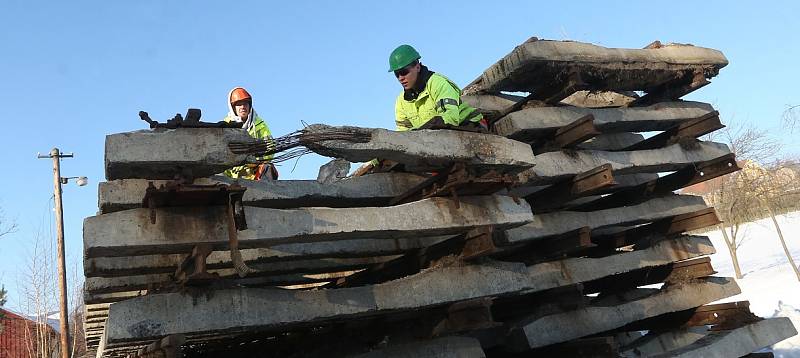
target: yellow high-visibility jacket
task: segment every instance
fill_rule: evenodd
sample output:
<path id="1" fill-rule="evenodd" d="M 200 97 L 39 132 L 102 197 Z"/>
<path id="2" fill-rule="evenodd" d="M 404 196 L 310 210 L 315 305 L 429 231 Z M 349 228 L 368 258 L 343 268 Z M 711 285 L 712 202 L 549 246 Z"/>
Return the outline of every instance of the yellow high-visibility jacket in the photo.
<path id="1" fill-rule="evenodd" d="M 254 109 L 251 109 L 250 119 L 245 123 L 246 129 L 249 135 L 254 138 L 267 140 L 272 138 L 270 130 L 266 124 L 257 114 Z M 234 167 L 223 172 L 224 175 L 233 178 L 239 178 L 253 180 L 255 179 L 255 174 L 256 166 L 252 165 L 244 165 Z M 225 122 L 239 121 L 237 116 L 233 115 L 233 109 L 224 119 Z M 273 155 L 261 159 L 265 160 L 271 160 Z"/>
<path id="2" fill-rule="evenodd" d="M 395 108 L 397 131 L 405 131 L 419 128 L 436 116 L 441 117 L 444 123 L 454 126 L 460 126 L 464 121 L 479 122 L 483 119 L 482 114 L 476 109 L 461 101 L 461 92 L 457 85 L 444 76 L 433 72 L 422 66 L 415 88 L 404 91 L 397 97 Z"/>

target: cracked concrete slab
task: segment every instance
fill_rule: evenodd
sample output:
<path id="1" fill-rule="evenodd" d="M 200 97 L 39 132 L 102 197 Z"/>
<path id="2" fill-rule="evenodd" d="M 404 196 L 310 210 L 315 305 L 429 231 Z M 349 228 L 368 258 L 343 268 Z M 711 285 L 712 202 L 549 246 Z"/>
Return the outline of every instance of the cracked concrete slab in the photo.
<path id="1" fill-rule="evenodd" d="M 561 101 L 560 103 L 565 105 L 578 107 L 593 108 L 619 107 L 627 105 L 636 99 L 633 93 L 622 93 L 610 91 L 590 91 L 582 90 L 574 93 Z M 462 95 L 461 100 L 493 118 L 509 110 L 516 104 L 521 101 L 525 100 L 524 96 L 499 93 L 475 93 L 477 94 Z"/>
<path id="2" fill-rule="evenodd" d="M 180 128 L 178 129 L 153 129 L 114 134 L 106 136 L 105 145 L 105 172 L 107 180 L 136 178 L 147 179 L 175 179 L 176 175 L 189 175 L 195 177 L 207 177 L 224 171 L 229 168 L 246 163 L 257 163 L 256 157 L 248 155 L 235 154 L 228 149 L 228 142 L 251 142 L 256 141 L 242 129 L 200 128 Z"/>
<path id="3" fill-rule="evenodd" d="M 664 102 L 642 107 L 614 108 L 602 108 L 594 109 L 568 106 L 552 107 L 533 107 L 510 113 L 496 122 L 495 127 L 498 134 L 514 139 L 525 141 L 545 138 L 553 135 L 557 129 L 570 124 L 576 120 L 588 114 L 593 114 L 595 128 L 603 133 L 663 131 L 688 120 L 706 115 L 714 111 L 713 107 L 706 103 L 686 101 L 679 102 Z"/>
<path id="4" fill-rule="evenodd" d="M 508 228 L 521 225 L 532 220 L 533 216 L 529 205 L 504 196 L 472 196 L 455 200 L 447 198 L 431 198 L 391 207 L 275 209 L 244 207 L 248 229 L 238 232 L 239 247 L 243 249 L 274 246 L 279 244 L 364 239 L 387 240 L 460 234 L 480 226 L 494 225 L 499 228 Z M 151 223 L 151 209 L 134 209 L 86 218 L 84 222 L 84 257 L 145 255 L 154 254 L 187 253 L 197 244 L 210 244 L 214 250 L 225 250 L 228 246 L 227 218 L 224 206 L 204 207 L 171 207 L 155 209 L 156 221 Z"/>
<path id="5" fill-rule="evenodd" d="M 322 184 L 315 180 L 274 180 L 257 181 L 242 179 L 236 180 L 220 175 L 195 180 L 195 184 L 207 185 L 219 183 L 230 184 L 237 182 L 246 188 L 243 199 L 243 205 L 273 208 L 322 207 L 344 207 L 385 205 L 394 197 L 404 193 L 425 179 L 423 177 L 408 173 L 378 173 L 340 180 L 327 184 Z M 166 180 L 122 179 L 99 183 L 98 205 L 102 214 L 142 207 L 142 203 L 149 181 L 158 187 L 167 182 Z"/>
<path id="6" fill-rule="evenodd" d="M 90 277 L 85 279 L 85 287 L 88 293 L 94 295 L 99 294 L 135 292 L 147 289 L 151 287 L 174 287 L 176 284 L 172 274 L 147 274 L 142 275 L 119 277 Z M 339 277 L 327 278 L 322 278 L 300 273 L 280 274 L 270 275 L 262 272 L 250 274 L 244 278 L 240 277 L 234 268 L 224 269 L 207 270 L 210 274 L 218 274 L 220 279 L 224 279 L 236 284 L 244 286 L 286 286 L 327 282 Z M 258 271 L 260 265 L 254 265 L 250 267 Z"/>
<path id="7" fill-rule="evenodd" d="M 788 317 L 766 319 L 734 329 L 725 331 L 713 332 L 687 346 L 660 354 L 651 356 L 657 358 L 675 357 L 684 358 L 695 357 L 712 358 L 741 357 L 789 338 L 797 334 L 796 329 Z"/>
<path id="8" fill-rule="evenodd" d="M 669 81 L 700 71 L 707 79 L 715 76 L 728 62 L 724 55 L 718 50 L 689 45 L 671 44 L 658 48 L 638 49 L 607 48 L 587 43 L 572 41 L 554 41 L 531 38 L 483 72 L 478 78 L 464 88 L 464 95 L 479 93 L 507 91 L 512 92 L 532 92 L 552 82 L 554 78 L 563 78 L 571 71 L 576 71 L 584 82 L 590 85 L 589 89 L 626 91 L 650 89 Z"/>
<path id="9" fill-rule="evenodd" d="M 679 170 L 689 165 L 714 159 L 727 155 L 731 153 L 727 145 L 713 142 L 694 142 L 687 144 L 676 144 L 663 148 L 648 150 L 609 152 L 589 150 L 563 151 L 542 153 L 536 157 L 537 165 L 519 174 L 519 181 L 528 185 L 539 185 L 550 184 L 586 172 L 604 164 L 610 164 L 615 175 L 620 174 L 647 173 L 655 173 Z"/>
<path id="10" fill-rule="evenodd" d="M 511 329 L 508 346 L 515 350 L 526 350 L 564 342 L 621 327 L 627 324 L 663 314 L 690 309 L 711 302 L 733 296 L 742 292 L 733 278 L 710 277 L 664 288 L 646 296 L 625 298 L 608 304 L 591 304 L 586 307 L 539 317 L 524 318 Z"/>
<path id="11" fill-rule="evenodd" d="M 686 195 L 672 195 L 664 197 L 655 198 L 640 204 L 591 212 L 562 211 L 535 215 L 530 223 L 506 231 L 495 240 L 499 243 L 506 244 L 515 244 L 566 233 L 587 226 L 593 229 L 600 229 L 606 227 L 646 223 L 673 216 L 697 211 L 708 207 L 702 197 Z"/>
<path id="12" fill-rule="evenodd" d="M 383 257 L 391 257 L 412 250 L 429 246 L 453 237 L 447 235 L 438 237 L 424 237 L 390 240 L 377 240 L 365 239 L 278 245 L 266 248 L 240 249 L 243 260 L 248 264 L 264 263 L 269 264 L 276 268 L 282 267 L 286 269 L 298 268 L 305 264 L 314 264 L 306 269 L 327 265 L 333 265 L 338 262 L 352 262 L 368 260 L 379 260 Z M 110 277 L 160 273 L 172 273 L 188 254 L 155 254 L 120 257 L 94 257 L 84 259 L 84 276 L 89 277 Z M 230 260 L 230 251 L 213 251 L 206 259 L 207 267 L 211 269 L 229 268 L 233 266 Z"/>
<path id="13" fill-rule="evenodd" d="M 368 266 L 388 261 L 398 256 L 391 256 L 345 259 L 323 259 L 265 263 L 247 263 L 248 267 L 256 271 L 249 274 L 245 277 L 276 276 L 285 276 L 280 279 L 276 278 L 274 282 L 283 282 L 283 285 L 309 283 L 318 281 L 311 281 L 305 282 L 300 278 L 304 275 L 337 272 L 362 269 Z M 156 270 L 151 267 L 142 267 L 138 272 L 127 275 L 98 277 L 86 277 L 84 288 L 90 292 L 97 293 L 131 291 L 147 289 L 150 283 L 161 283 L 173 281 L 173 275 L 178 265 L 166 267 L 160 270 Z M 237 272 L 228 259 L 224 267 L 208 267 L 208 272 L 216 274 L 223 278 L 236 278 Z M 290 274 L 300 274 L 295 277 Z M 117 258 L 105 258 L 111 260 Z"/>
<path id="14" fill-rule="evenodd" d="M 338 128 L 368 133 L 372 139 L 364 143 L 359 143 L 337 140 L 322 141 L 317 143 L 307 144 L 308 148 L 320 155 L 345 159 L 351 162 L 365 162 L 376 158 L 385 159 L 404 164 L 408 171 L 440 170 L 455 163 L 464 163 L 470 167 L 488 170 L 492 169 L 505 173 L 515 173 L 535 165 L 533 152 L 529 145 L 500 136 L 488 134 L 454 130 L 419 130 L 399 132 L 373 128 L 337 127 L 316 124 L 305 128 L 311 132 L 315 130 L 328 131 Z"/>

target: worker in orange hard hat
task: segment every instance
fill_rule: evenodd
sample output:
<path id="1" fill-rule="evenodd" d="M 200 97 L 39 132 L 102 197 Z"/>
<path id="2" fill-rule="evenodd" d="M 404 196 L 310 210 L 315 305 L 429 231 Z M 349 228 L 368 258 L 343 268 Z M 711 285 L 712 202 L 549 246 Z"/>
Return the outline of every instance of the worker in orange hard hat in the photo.
<path id="1" fill-rule="evenodd" d="M 242 128 L 246 130 L 251 137 L 258 139 L 263 139 L 267 140 L 272 138 L 269 128 L 266 124 L 257 114 L 253 108 L 252 104 L 253 102 L 252 97 L 243 87 L 235 87 L 229 93 L 227 98 L 229 112 L 223 121 L 228 122 L 243 122 Z M 278 179 L 278 174 L 273 164 L 269 163 L 264 163 L 259 165 L 248 165 L 238 166 L 227 170 L 223 173 L 232 178 L 240 178 L 253 180 L 268 179 Z M 273 157 L 269 156 L 261 159 L 267 161 Z"/>

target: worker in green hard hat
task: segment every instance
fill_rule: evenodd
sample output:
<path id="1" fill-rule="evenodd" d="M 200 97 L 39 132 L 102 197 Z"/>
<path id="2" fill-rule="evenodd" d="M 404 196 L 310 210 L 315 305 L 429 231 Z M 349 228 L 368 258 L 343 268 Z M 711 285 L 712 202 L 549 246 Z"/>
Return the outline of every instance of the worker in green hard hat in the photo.
<path id="1" fill-rule="evenodd" d="M 404 44 L 393 50 L 389 57 L 389 72 L 393 72 L 404 89 L 397 98 L 395 106 L 396 122 L 396 130 L 401 131 L 417 129 L 429 129 L 463 127 L 470 127 L 476 129 L 486 129 L 487 125 L 481 113 L 476 109 L 461 101 L 461 91 L 458 86 L 446 77 L 430 70 L 419 61 L 421 57 L 417 50 L 411 46 Z"/>
<path id="2" fill-rule="evenodd" d="M 480 112 L 476 109 L 461 101 L 461 91 L 458 86 L 446 77 L 438 73 L 431 71 L 419 61 L 421 56 L 412 46 L 404 44 L 396 48 L 389 56 L 389 72 L 393 72 L 404 89 L 396 99 L 395 110 L 396 131 L 404 131 L 422 129 L 457 129 L 487 131 L 487 123 Z M 386 170 L 394 165 L 374 158 L 354 172 L 353 176 L 359 176 L 375 170 L 376 167 L 382 167 L 378 170 Z"/>

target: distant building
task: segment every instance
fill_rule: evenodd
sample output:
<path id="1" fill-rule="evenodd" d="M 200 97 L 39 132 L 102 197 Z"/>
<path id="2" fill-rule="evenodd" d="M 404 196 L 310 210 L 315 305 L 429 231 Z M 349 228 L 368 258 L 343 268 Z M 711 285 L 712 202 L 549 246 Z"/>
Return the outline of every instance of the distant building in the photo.
<path id="1" fill-rule="evenodd" d="M 705 196 L 716 190 L 720 188 L 726 178 L 725 176 L 721 176 L 689 186 L 679 190 L 679 193 L 684 194 L 688 194 L 701 196 Z M 747 168 L 752 165 L 747 161 L 737 161 L 737 165 L 741 168 Z"/>
<path id="2" fill-rule="evenodd" d="M 0 327 L 0 358 L 19 358 L 40 357 L 42 356 L 39 352 L 46 350 L 45 356 L 50 356 L 54 358 L 58 356 L 58 351 L 57 347 L 59 338 L 58 332 L 51 326 L 47 324 L 42 324 L 7 309 L 0 308 Z M 46 337 L 46 339 L 39 339 L 40 336 Z"/>
<path id="3" fill-rule="evenodd" d="M 782 195 L 797 194 L 800 189 L 800 184 L 798 184 L 798 178 L 800 178 L 800 163 L 794 162 L 785 162 L 779 169 L 769 172 L 757 163 L 752 161 L 737 161 L 737 164 L 742 169 L 728 176 L 722 176 L 686 187 L 678 191 L 682 194 L 688 194 L 697 195 L 705 197 L 713 192 L 719 190 L 726 180 L 738 181 L 737 176 L 745 174 L 744 178 L 748 178 L 745 186 L 758 190 L 762 193 L 766 192 L 779 193 Z"/>
<path id="4" fill-rule="evenodd" d="M 793 171 L 796 175 L 800 176 L 800 161 L 789 161 L 784 164 L 784 167 L 789 169 Z"/>

